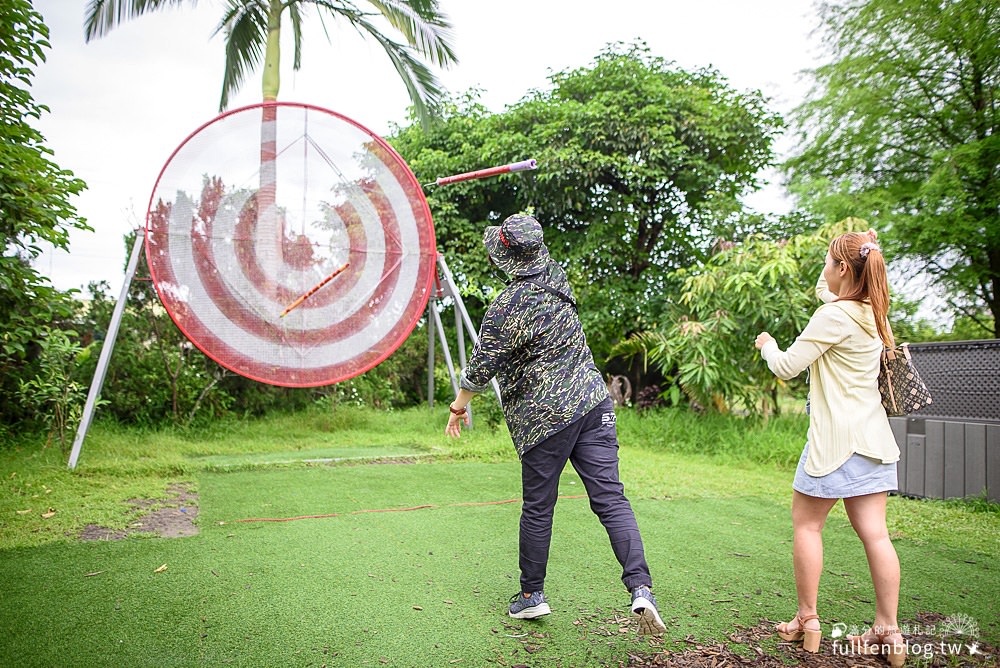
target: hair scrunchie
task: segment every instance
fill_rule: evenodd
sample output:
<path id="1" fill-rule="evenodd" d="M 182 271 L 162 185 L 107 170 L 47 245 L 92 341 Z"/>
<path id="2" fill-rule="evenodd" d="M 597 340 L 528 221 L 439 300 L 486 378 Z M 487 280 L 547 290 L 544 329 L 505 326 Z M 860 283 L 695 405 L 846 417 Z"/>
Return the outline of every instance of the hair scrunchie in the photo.
<path id="1" fill-rule="evenodd" d="M 881 252 L 881 248 L 875 243 L 871 242 L 865 242 L 860 248 L 860 254 L 862 258 L 867 258 L 868 254 L 873 250 Z"/>

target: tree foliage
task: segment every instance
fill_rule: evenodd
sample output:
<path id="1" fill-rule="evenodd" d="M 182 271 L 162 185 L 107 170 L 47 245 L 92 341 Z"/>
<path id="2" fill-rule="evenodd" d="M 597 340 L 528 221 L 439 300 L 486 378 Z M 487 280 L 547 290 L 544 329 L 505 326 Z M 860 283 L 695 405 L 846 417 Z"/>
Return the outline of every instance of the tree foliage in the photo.
<path id="1" fill-rule="evenodd" d="M 628 332 L 651 327 L 678 285 L 670 281 L 670 271 L 705 258 L 714 237 L 738 227 L 742 212 L 739 196 L 757 188 L 756 174 L 772 160 L 771 141 L 781 124 L 758 92 L 737 92 L 715 70 L 686 71 L 650 54 L 644 44 L 611 45 L 588 66 L 551 75 L 551 88 L 533 92 L 501 113 L 491 114 L 479 104 L 474 90 L 452 105 L 443 123 L 426 133 L 410 126 L 389 139 L 405 157 L 422 183 L 437 177 L 530 158 L 538 160 L 538 171 L 431 188 L 428 196 L 441 248 L 469 295 L 484 298 L 493 284 L 481 242 L 482 228 L 518 211 L 531 208 L 545 228 L 546 241 L 553 256 L 568 269 L 592 347 L 604 351 Z"/>
<path id="2" fill-rule="evenodd" d="M 851 218 L 790 238 L 774 240 L 755 234 L 738 243 L 722 242 L 713 255 L 703 262 L 675 273 L 683 285 L 681 297 L 665 327 L 636 334 L 616 346 L 611 353 L 617 356 L 642 355 L 643 359 L 656 365 L 672 385 L 666 391 L 676 405 L 682 395 L 691 403 L 709 411 L 727 412 L 737 410 L 766 415 L 778 408 L 778 388 L 785 383 L 772 374 L 753 345 L 754 337 L 763 330 L 769 332 L 786 349 L 798 336 L 819 304 L 813 290 L 823 266 L 829 241 L 843 232 L 869 229 L 867 221 Z"/>
<path id="3" fill-rule="evenodd" d="M 979 318 L 981 335 L 1000 336 L 1000 101 L 1000 0 L 843 0 L 821 4 L 826 46 L 833 60 L 814 71 L 816 85 L 810 99 L 795 112 L 803 149 L 787 163 L 792 185 L 807 206 L 829 213 L 865 216 L 887 231 L 895 253 L 929 275 L 945 292 L 955 310 L 967 318 Z"/>
<path id="4" fill-rule="evenodd" d="M 19 380 L 18 397 L 25 408 L 39 424 L 43 425 L 48 433 L 47 446 L 56 438 L 63 452 L 67 452 L 70 439 L 70 433 L 79 423 L 86 395 L 86 387 L 73 376 L 82 350 L 76 339 L 76 332 L 69 330 L 50 329 L 39 343 L 41 349 L 38 362 L 38 371 L 34 377 Z"/>
<path id="5" fill-rule="evenodd" d="M 40 350 L 38 342 L 45 339 L 48 328 L 68 321 L 74 312 L 70 295 L 58 291 L 30 264 L 41 252 L 42 242 L 66 251 L 71 229 L 91 230 L 70 203 L 70 198 L 84 189 L 84 183 L 54 163 L 43 136 L 33 125 L 48 108 L 34 100 L 30 90 L 35 68 L 44 60 L 45 49 L 49 48 L 48 31 L 41 17 L 27 0 L 7 0 L 0 4 L 0 245 L 0 394 L 0 421 L 10 423 L 25 416 L 16 398 L 19 380 L 33 377 Z"/>

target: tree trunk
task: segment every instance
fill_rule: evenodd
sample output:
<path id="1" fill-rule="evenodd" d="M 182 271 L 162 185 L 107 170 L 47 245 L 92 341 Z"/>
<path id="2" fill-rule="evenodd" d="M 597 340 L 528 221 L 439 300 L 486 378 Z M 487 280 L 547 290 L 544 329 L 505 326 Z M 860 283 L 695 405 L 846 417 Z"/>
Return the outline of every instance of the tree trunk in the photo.
<path id="1" fill-rule="evenodd" d="M 279 221 L 276 200 L 277 107 L 266 104 L 276 101 L 280 85 L 280 18 L 282 6 L 280 0 L 270 0 L 267 42 L 266 46 L 262 89 L 265 105 L 262 110 L 259 190 L 257 194 L 257 222 L 255 230 L 254 251 L 263 275 L 263 284 L 276 288 L 275 281 L 283 261 L 283 231 Z"/>

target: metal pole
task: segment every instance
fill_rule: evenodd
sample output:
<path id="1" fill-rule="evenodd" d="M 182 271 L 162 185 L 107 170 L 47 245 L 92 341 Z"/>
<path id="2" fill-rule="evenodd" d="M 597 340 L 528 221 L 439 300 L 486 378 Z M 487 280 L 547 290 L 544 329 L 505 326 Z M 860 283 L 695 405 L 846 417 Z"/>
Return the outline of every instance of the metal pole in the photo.
<path id="1" fill-rule="evenodd" d="M 427 314 L 428 338 L 428 352 L 427 356 L 428 374 L 428 404 L 432 409 L 434 406 L 434 393 L 435 389 L 434 376 L 435 352 L 435 329 L 434 306 L 437 300 L 433 298 L 428 301 Z"/>
<path id="2" fill-rule="evenodd" d="M 435 310 L 433 314 L 438 332 L 450 378 L 453 391 L 457 396 L 459 386 L 454 366 L 443 325 L 440 319 L 440 314 Z"/>
<path id="3" fill-rule="evenodd" d="M 437 258 L 438 264 L 443 276 L 442 283 L 447 289 L 448 294 L 454 299 L 456 309 L 461 315 L 470 338 L 474 345 L 478 344 L 478 336 L 477 331 L 473 324 L 449 269 L 443 256 L 440 253 Z M 495 378 L 490 381 L 498 402 L 502 406 L 502 401 L 499 386 Z"/>
<path id="4" fill-rule="evenodd" d="M 459 376 L 466 366 L 467 364 L 466 346 L 463 321 L 458 308 L 455 308 L 455 323 L 459 362 Z M 468 427 L 473 428 L 473 409 L 471 403 L 467 405 L 468 421 Z"/>
<path id="5" fill-rule="evenodd" d="M 464 329 L 462 317 L 457 307 L 455 310 L 455 321 L 459 362 L 459 368 L 464 369 L 467 363 Z"/>
<path id="6" fill-rule="evenodd" d="M 130 286 L 135 274 L 144 239 L 144 232 L 137 230 L 123 284 L 101 351 L 98 362 L 72 448 L 68 464 L 69 469 L 75 469 L 85 437 L 90 425 L 99 398 L 126 304 Z"/>

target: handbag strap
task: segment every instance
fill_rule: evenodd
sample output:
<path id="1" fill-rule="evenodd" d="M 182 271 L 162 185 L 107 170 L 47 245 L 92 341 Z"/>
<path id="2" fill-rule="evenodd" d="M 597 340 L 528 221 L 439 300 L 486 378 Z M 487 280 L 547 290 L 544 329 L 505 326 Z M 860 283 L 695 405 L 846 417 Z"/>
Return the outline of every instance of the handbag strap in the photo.
<path id="1" fill-rule="evenodd" d="M 886 327 L 889 334 L 890 340 L 890 345 L 888 346 L 891 350 L 896 348 L 894 333 L 892 331 L 891 324 L 889 321 L 888 317 L 886 317 Z"/>
<path id="2" fill-rule="evenodd" d="M 886 385 L 889 395 L 889 400 L 894 411 L 898 409 L 898 405 L 895 397 L 891 366 L 887 363 L 887 359 L 894 359 L 894 351 L 890 349 L 884 352 L 886 359 L 883 359 L 882 364 L 882 368 L 886 378 Z"/>

